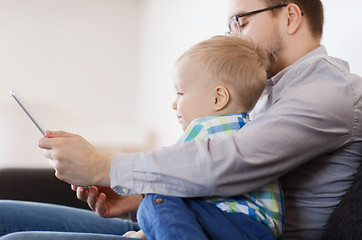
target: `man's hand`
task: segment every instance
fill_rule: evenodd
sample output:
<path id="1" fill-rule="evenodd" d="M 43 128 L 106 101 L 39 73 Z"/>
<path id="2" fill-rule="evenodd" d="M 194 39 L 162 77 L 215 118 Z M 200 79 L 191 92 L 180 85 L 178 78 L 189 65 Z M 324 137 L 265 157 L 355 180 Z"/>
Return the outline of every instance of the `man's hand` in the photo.
<path id="1" fill-rule="evenodd" d="M 113 156 L 99 153 L 95 148 L 84 139 L 81 136 L 61 131 L 51 132 L 53 131 L 46 131 L 46 137 L 41 138 L 38 143 L 39 147 L 44 149 L 44 156 L 50 159 L 50 163 L 56 171 L 55 173 L 56 177 L 71 184 L 78 186 L 98 185 L 103 186 L 110 186 L 110 176 L 109 176 L 111 161 Z"/>
<path id="2" fill-rule="evenodd" d="M 97 187 L 93 186 L 88 189 L 82 187 L 78 187 L 72 186 L 72 188 L 77 194 L 78 199 L 88 203 L 89 207 L 94 211 L 100 216 L 105 218 L 118 217 L 133 211 L 136 211 L 143 198 L 141 195 L 135 195 L 123 197 L 114 192 L 111 188 L 107 187 Z"/>

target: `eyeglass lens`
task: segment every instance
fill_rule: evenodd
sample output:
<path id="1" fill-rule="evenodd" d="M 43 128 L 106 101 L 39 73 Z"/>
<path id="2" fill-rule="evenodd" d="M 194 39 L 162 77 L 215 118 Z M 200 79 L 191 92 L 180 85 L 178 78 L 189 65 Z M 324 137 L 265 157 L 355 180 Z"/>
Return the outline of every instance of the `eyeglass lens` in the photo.
<path id="1" fill-rule="evenodd" d="M 239 33 L 241 34 L 240 23 L 237 22 L 237 18 L 234 17 L 231 21 L 229 25 L 229 34 L 234 34 Z"/>
<path id="2" fill-rule="evenodd" d="M 238 33 L 240 31 L 239 24 L 236 20 L 237 19 L 233 18 L 230 23 L 229 28 L 230 33 Z"/>

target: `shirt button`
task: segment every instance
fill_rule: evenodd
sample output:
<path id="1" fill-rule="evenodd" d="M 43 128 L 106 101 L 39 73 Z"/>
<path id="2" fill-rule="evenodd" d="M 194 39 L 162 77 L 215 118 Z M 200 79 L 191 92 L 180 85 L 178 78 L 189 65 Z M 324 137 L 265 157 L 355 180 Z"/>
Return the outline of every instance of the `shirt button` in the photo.
<path id="1" fill-rule="evenodd" d="M 124 194 L 128 194 L 129 193 L 129 189 L 128 189 L 124 187 L 123 186 L 122 191 Z"/>
<path id="2" fill-rule="evenodd" d="M 154 202 L 156 203 L 154 204 L 160 204 L 164 201 L 163 200 L 162 198 L 156 198 Z"/>

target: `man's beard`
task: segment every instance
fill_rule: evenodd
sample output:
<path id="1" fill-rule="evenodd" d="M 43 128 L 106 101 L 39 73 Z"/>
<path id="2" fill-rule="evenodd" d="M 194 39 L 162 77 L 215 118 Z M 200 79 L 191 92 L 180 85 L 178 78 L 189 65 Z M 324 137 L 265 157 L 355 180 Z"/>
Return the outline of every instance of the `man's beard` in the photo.
<path id="1" fill-rule="evenodd" d="M 274 34 L 272 37 L 270 42 L 266 48 L 266 52 L 267 52 L 270 63 L 270 67 L 268 73 L 268 77 L 272 77 L 282 69 L 278 69 L 278 66 L 280 66 L 280 58 L 281 54 L 285 48 L 284 46 L 285 46 L 280 34 L 279 29 L 275 28 L 274 30 Z"/>

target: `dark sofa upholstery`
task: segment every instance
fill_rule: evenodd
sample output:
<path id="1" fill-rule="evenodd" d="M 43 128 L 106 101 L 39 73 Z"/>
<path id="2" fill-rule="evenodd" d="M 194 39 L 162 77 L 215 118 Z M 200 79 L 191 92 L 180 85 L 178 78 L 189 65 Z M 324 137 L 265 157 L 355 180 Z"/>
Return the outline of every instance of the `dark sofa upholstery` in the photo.
<path id="1" fill-rule="evenodd" d="M 85 209 L 89 209 L 87 204 L 78 200 L 76 197 L 75 193 L 70 187 L 70 185 L 57 179 L 54 175 L 54 169 L 18 169 L 0 169 L 0 199 L 9 199 L 16 200 L 33 201 L 58 204 L 68 206 L 76 207 Z"/>
<path id="2" fill-rule="evenodd" d="M 327 234 L 325 239 L 332 240 L 337 240 L 341 239 L 346 240 L 357 240 L 362 239 L 362 164 L 359 168 L 356 178 L 354 182 L 332 214 L 329 220 L 327 227 Z"/>

